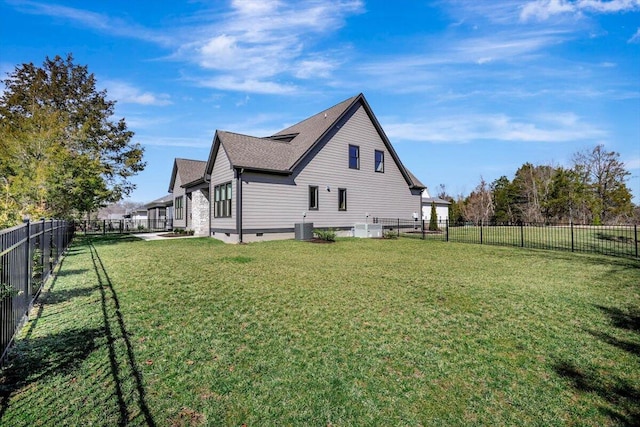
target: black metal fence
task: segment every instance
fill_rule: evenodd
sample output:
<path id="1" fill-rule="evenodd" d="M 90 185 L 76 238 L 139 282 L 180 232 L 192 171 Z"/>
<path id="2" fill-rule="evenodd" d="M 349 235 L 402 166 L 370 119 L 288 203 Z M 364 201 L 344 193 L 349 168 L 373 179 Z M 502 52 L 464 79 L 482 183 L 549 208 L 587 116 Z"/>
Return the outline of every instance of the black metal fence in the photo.
<path id="1" fill-rule="evenodd" d="M 598 226 L 573 224 L 526 223 L 508 224 L 495 224 L 451 223 L 447 221 L 439 221 L 435 230 L 429 230 L 429 222 L 421 220 L 408 220 L 384 218 L 374 218 L 374 223 L 382 223 L 384 233 L 424 239 L 457 242 L 556 250 L 564 250 L 574 252 L 595 253 L 621 257 L 639 258 L 639 242 L 638 225 L 608 225 Z"/>
<path id="2" fill-rule="evenodd" d="M 24 224 L 0 231 L 0 367 L 4 361 L 7 351 L 12 342 L 14 337 L 27 317 L 32 304 L 42 287 L 71 241 L 74 231 L 73 222 L 58 220 L 42 220 L 35 222 L 28 222 Z"/>
<path id="3" fill-rule="evenodd" d="M 117 220 L 88 220 L 76 222 L 76 232 L 87 235 L 90 234 L 123 234 L 134 233 L 157 232 L 168 231 L 172 229 L 172 219 L 141 219 L 137 220 L 127 219 L 119 219 Z"/>

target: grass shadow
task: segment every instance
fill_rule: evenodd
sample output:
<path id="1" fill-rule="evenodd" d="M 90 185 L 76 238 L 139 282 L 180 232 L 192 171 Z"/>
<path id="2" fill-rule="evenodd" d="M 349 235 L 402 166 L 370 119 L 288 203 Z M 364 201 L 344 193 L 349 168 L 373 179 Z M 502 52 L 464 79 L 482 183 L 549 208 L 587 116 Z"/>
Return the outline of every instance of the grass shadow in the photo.
<path id="1" fill-rule="evenodd" d="M 132 235 L 124 234 L 115 234 L 111 235 L 107 234 L 108 235 L 98 235 L 76 236 L 77 242 L 78 244 L 86 246 L 89 245 L 99 246 L 104 245 L 110 245 L 122 243 L 127 242 L 141 242 L 144 240 L 139 238 Z"/>
<path id="2" fill-rule="evenodd" d="M 18 341 L 11 351 L 11 358 L 9 362 L 2 370 L 2 375 L 0 379 L 0 424 L 9 404 L 9 399 L 13 393 L 31 384 L 51 375 L 71 372 L 74 369 L 96 349 L 95 339 L 103 336 L 104 331 L 101 327 L 92 329 L 70 329 L 60 333 Z"/>
<path id="3" fill-rule="evenodd" d="M 600 410 L 622 425 L 632 427 L 636 427 L 640 426 L 640 390 L 632 384 L 625 380 L 620 378 L 603 378 L 599 373 L 592 369 L 581 368 L 568 361 L 561 361 L 553 367 L 557 374 L 570 381 L 575 389 L 587 393 L 594 393 L 604 399 L 610 404 L 610 408 L 602 408 Z"/>
<path id="4" fill-rule="evenodd" d="M 601 408 L 608 416 L 625 426 L 640 426 L 640 385 L 632 383 L 626 379 L 610 375 L 605 376 L 592 367 L 582 368 L 568 361 L 559 361 L 554 368 L 557 374 L 570 381 L 575 389 L 588 393 L 594 393 L 606 400 L 611 408 Z M 640 345 L 637 341 L 640 337 L 640 308 L 631 306 L 624 310 L 619 308 L 596 305 L 609 319 L 613 326 L 632 336 L 633 340 L 621 339 L 611 334 L 599 331 L 585 330 L 590 334 L 601 341 L 631 354 L 640 360 Z"/>
<path id="5" fill-rule="evenodd" d="M 146 401 L 146 393 L 141 372 L 138 367 L 128 331 L 120 307 L 118 296 L 104 264 L 93 242 L 89 241 L 89 248 L 100 291 L 102 311 L 105 327 L 105 334 L 109 343 L 109 355 L 111 371 L 116 387 L 116 392 L 120 413 L 120 425 L 128 425 L 130 412 L 121 387 L 121 369 L 113 343 L 116 336 L 124 341 L 126 349 L 126 366 L 133 375 L 137 394 L 137 404 L 144 417 L 147 426 L 156 426 Z M 113 327 L 110 312 L 115 308 L 115 328 Z"/>

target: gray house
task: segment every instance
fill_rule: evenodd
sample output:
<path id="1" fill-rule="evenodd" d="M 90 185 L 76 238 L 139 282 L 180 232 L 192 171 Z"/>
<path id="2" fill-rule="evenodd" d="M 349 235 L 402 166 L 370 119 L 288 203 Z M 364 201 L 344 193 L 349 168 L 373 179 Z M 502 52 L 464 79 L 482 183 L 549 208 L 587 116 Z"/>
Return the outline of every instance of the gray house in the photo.
<path id="1" fill-rule="evenodd" d="M 176 158 L 174 163 L 168 191 L 172 194 L 173 208 L 173 227 L 179 229 L 193 229 L 197 235 L 208 236 L 209 220 L 208 214 L 209 210 L 209 193 L 208 184 L 204 180 L 205 161 Z"/>
<path id="2" fill-rule="evenodd" d="M 227 242 L 241 242 L 294 237 L 294 223 L 309 222 L 316 228 L 332 228 L 346 232 L 357 223 L 371 222 L 372 217 L 407 218 L 417 217 L 422 211 L 421 195 L 424 185 L 405 168 L 362 93 L 268 137 L 257 137 L 218 130 L 215 134 L 209 156 L 201 176 L 196 176 L 202 162 L 176 159 L 169 189 L 174 193 L 175 227 L 192 227 L 202 235 L 203 216 L 199 216 L 196 224 L 195 211 L 208 206 L 208 225 L 207 234 Z M 181 206 L 178 201 L 181 196 L 185 201 Z M 184 210 L 179 217 L 179 205 Z"/>
<path id="3" fill-rule="evenodd" d="M 169 194 L 152 201 L 143 206 L 146 210 L 147 214 L 146 216 L 149 223 L 149 228 L 158 228 L 160 223 L 166 224 L 166 227 L 172 227 L 173 213 L 173 194 Z"/>

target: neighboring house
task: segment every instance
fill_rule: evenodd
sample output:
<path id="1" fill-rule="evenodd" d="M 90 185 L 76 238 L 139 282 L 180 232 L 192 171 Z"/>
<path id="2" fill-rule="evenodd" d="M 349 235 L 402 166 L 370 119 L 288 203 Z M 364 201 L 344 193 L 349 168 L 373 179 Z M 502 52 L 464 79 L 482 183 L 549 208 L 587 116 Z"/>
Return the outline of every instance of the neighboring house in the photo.
<path id="1" fill-rule="evenodd" d="M 388 218 L 415 218 L 422 209 L 422 192 L 424 185 L 405 168 L 364 97 L 361 93 L 271 136 L 263 138 L 216 130 L 208 160 L 202 174 L 197 179 L 195 170 L 201 167 L 201 162 L 176 159 L 169 191 L 173 191 L 176 226 L 190 227 L 195 221 L 189 222 L 190 206 L 186 201 L 191 193 L 194 204 L 199 191 L 208 204 L 208 234 L 227 242 L 241 242 L 294 237 L 294 223 L 311 222 L 315 228 L 331 228 L 348 232 L 355 224 L 370 221 L 375 217 Z M 179 224 L 177 203 L 180 197 L 184 198 L 181 219 Z"/>
<path id="2" fill-rule="evenodd" d="M 148 216 L 148 212 L 146 207 L 143 206 L 129 211 L 124 216 L 124 218 L 126 218 L 130 219 L 134 221 L 140 221 L 147 220 Z"/>
<path id="3" fill-rule="evenodd" d="M 162 228 L 167 229 L 173 228 L 172 222 L 173 218 L 173 194 L 169 194 L 158 199 L 152 201 L 144 205 L 143 208 L 146 209 L 146 217 L 149 228 L 156 229 Z"/>
<path id="4" fill-rule="evenodd" d="M 173 210 L 174 214 L 173 227 L 177 229 L 193 229 L 196 235 L 209 236 L 209 183 L 204 181 L 204 176 L 206 161 L 176 158 L 174 164 L 168 191 L 173 195 Z"/>
<path id="5" fill-rule="evenodd" d="M 443 224 L 447 222 L 449 218 L 449 207 L 452 203 L 450 201 L 430 196 L 428 191 L 429 190 L 425 188 L 422 195 L 422 219 L 427 222 L 429 222 L 431 218 L 431 212 L 432 204 L 435 204 L 436 210 L 437 219 L 440 224 Z"/>

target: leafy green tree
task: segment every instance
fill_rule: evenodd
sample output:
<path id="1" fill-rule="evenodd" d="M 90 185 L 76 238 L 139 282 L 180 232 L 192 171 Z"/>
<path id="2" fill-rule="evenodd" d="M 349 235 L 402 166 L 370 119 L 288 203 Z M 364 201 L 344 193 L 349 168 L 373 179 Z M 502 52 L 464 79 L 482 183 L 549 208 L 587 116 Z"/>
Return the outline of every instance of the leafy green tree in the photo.
<path id="1" fill-rule="evenodd" d="M 429 227 L 428 229 L 431 231 L 437 231 L 438 229 L 438 221 L 436 207 L 435 202 L 432 201 L 431 206 L 430 216 Z"/>
<path id="2" fill-rule="evenodd" d="M 70 54 L 65 57 L 46 58 L 41 68 L 30 63 L 19 65 L 4 81 L 5 89 L 0 98 L 0 176 L 7 182 L 5 196 L 13 202 L 5 204 L 14 209 L 13 217 L 28 214 L 34 216 L 57 216 L 70 217 L 76 214 L 88 213 L 110 202 L 116 202 L 136 188 L 129 178 L 144 169 L 143 150 L 139 144 L 132 142 L 133 132 L 129 131 L 124 119 L 112 121 L 116 101 L 106 99 L 106 91 L 97 91 L 95 76 L 89 73 L 87 67 L 74 64 Z"/>
<path id="3" fill-rule="evenodd" d="M 517 219 L 514 210 L 517 200 L 517 196 L 513 185 L 506 176 L 502 176 L 491 183 L 491 189 L 493 197 L 494 208 L 493 221 L 497 223 L 506 223 L 515 222 Z"/>
<path id="4" fill-rule="evenodd" d="M 540 223 L 550 219 L 546 208 L 555 168 L 547 165 L 541 165 L 535 166 L 530 163 L 525 163 L 516 172 L 512 182 L 513 190 L 512 208 L 518 220 L 533 223 Z"/>

